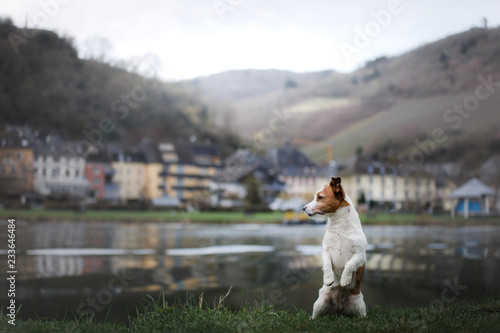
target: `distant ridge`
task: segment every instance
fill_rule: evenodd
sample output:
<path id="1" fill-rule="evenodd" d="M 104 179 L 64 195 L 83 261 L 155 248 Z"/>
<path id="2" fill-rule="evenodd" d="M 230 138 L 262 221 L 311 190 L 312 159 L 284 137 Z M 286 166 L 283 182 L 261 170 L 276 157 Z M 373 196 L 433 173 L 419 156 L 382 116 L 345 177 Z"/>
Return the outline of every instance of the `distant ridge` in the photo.
<path id="1" fill-rule="evenodd" d="M 456 103 L 462 103 L 481 83 L 479 77 L 500 82 L 500 27 L 488 29 L 474 28 L 422 46 L 396 57 L 380 57 L 369 62 L 362 68 L 347 74 L 328 71 L 317 73 L 296 73 L 281 71 L 231 71 L 197 79 L 191 82 L 205 98 L 224 98 L 233 110 L 232 126 L 241 134 L 250 137 L 267 127 L 276 109 L 294 110 L 294 115 L 283 130 L 269 141 L 270 145 L 282 143 L 285 137 L 303 136 L 309 139 L 328 142 L 333 145 L 338 159 L 352 154 L 360 147 L 365 153 L 391 154 L 408 152 L 414 145 L 415 139 L 422 140 L 430 136 L 433 128 L 442 127 L 450 139 L 440 147 L 446 150 L 464 141 L 470 141 L 486 147 L 500 135 L 499 92 L 495 91 L 486 100 L 481 102 L 471 119 L 464 119 L 458 129 L 443 121 L 443 114 Z M 311 147 L 306 149 L 311 157 L 320 159 L 321 153 L 318 148 Z M 297 84 L 292 87 L 285 85 L 288 77 Z"/>

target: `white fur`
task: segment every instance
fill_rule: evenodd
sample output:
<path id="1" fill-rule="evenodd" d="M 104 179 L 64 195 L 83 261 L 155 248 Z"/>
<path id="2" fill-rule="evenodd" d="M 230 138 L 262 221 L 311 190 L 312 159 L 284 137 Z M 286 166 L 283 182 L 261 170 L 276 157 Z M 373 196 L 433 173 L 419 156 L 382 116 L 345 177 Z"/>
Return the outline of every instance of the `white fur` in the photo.
<path id="1" fill-rule="evenodd" d="M 350 206 L 341 208 L 332 214 L 318 214 L 311 216 L 317 206 L 316 195 L 315 199 L 304 207 L 305 213 L 316 219 L 325 216 L 328 220 L 325 235 L 323 239 L 322 249 L 323 275 L 323 286 L 319 291 L 319 296 L 313 307 L 313 318 L 326 314 L 340 314 L 366 316 L 366 309 L 362 293 L 358 295 L 351 295 L 350 290 L 356 285 L 355 276 L 357 269 L 365 264 L 367 242 L 366 237 L 363 233 L 359 216 L 350 198 L 346 194 L 345 199 Z"/>

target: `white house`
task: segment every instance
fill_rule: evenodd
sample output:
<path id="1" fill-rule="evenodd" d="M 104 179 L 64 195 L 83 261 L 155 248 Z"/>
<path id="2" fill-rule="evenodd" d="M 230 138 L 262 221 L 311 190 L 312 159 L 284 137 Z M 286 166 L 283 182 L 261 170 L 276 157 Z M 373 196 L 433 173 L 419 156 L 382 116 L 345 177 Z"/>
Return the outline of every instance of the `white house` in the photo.
<path id="1" fill-rule="evenodd" d="M 34 160 L 35 190 L 43 195 L 53 194 L 58 195 L 66 195 L 83 197 L 87 195 L 90 187 L 85 177 L 85 155 L 77 143 L 69 142 L 55 142 L 57 143 L 39 144 L 34 146 Z"/>
<path id="2" fill-rule="evenodd" d="M 413 174 L 403 176 L 398 173 L 398 165 L 360 158 L 355 158 L 350 160 L 348 164 L 344 165 L 339 174 L 342 178 L 342 182 L 343 186 L 353 201 L 357 202 L 364 197 L 365 203 L 371 203 L 380 207 L 400 209 L 404 208 L 411 209 L 431 207 L 436 197 L 436 183 L 434 177 L 428 173 L 422 172 L 417 172 Z"/>

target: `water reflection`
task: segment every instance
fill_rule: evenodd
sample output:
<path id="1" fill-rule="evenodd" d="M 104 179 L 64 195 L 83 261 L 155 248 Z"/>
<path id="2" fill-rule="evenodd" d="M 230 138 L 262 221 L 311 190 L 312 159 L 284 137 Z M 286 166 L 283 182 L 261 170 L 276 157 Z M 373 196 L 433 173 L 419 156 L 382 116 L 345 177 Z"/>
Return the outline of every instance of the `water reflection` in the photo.
<path id="1" fill-rule="evenodd" d="M 60 317 L 66 312 L 75 312 L 79 305 L 90 297 L 96 297 L 115 280 L 107 295 L 112 297 L 110 318 L 120 319 L 147 294 L 157 295 L 163 289 L 170 303 L 177 297 L 185 298 L 186 292 L 198 293 L 203 289 L 208 298 L 224 293 L 232 286 L 235 291 L 227 300 L 235 307 L 243 302 L 263 298 L 278 307 L 294 306 L 310 311 L 322 279 L 320 253 L 324 226 L 238 225 L 195 225 L 191 224 L 97 223 L 74 222 L 58 223 L 17 223 L 17 247 L 18 287 L 16 298 L 23 306 L 21 317 L 37 315 Z M 438 297 L 448 281 L 457 281 L 468 288 L 460 296 L 460 301 L 499 293 L 500 227 L 493 226 L 456 228 L 401 226 L 364 226 L 369 243 L 363 291 L 368 305 L 394 306 L 407 305 L 427 305 Z M 7 269 L 5 260 L 0 262 L 0 270 L 5 273 Z M 0 240 L 5 244 L 6 235 L 2 233 Z M 0 288 L 7 287 L 3 277 Z M 107 316 L 107 310 L 96 315 Z M 6 295 L 1 294 L 0 298 L 4 303 Z"/>

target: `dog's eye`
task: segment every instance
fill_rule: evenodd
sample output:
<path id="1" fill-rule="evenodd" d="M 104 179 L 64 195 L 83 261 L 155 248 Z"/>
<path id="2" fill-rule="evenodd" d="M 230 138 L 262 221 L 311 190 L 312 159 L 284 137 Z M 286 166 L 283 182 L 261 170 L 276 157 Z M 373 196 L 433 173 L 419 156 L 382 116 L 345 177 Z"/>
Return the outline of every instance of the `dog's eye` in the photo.
<path id="1" fill-rule="evenodd" d="M 324 198 L 322 196 L 318 196 L 317 199 L 318 201 Z"/>

